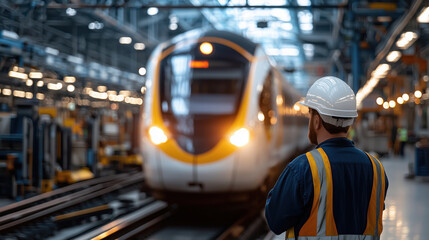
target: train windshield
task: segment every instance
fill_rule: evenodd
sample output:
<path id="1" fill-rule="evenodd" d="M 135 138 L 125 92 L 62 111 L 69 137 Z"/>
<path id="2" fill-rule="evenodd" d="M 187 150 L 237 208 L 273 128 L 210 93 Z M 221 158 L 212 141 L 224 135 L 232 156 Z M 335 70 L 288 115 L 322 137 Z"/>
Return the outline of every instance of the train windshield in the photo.
<path id="1" fill-rule="evenodd" d="M 161 108 L 163 113 L 169 113 L 175 115 L 229 115 L 237 112 L 244 82 L 244 74 L 243 63 L 224 60 L 202 61 L 195 61 L 191 60 L 189 55 L 178 55 L 170 58 L 165 64 L 163 70 L 163 77 L 161 85 Z"/>
<path id="2" fill-rule="evenodd" d="M 201 153 L 208 150 L 223 137 L 229 127 L 232 123 L 238 111 L 246 82 L 249 63 L 236 56 L 227 58 L 202 58 L 196 61 L 193 54 L 186 53 L 180 54 L 170 55 L 161 62 L 160 75 L 160 90 L 161 110 L 164 122 L 174 136 L 179 145 L 187 151 L 191 153 Z"/>

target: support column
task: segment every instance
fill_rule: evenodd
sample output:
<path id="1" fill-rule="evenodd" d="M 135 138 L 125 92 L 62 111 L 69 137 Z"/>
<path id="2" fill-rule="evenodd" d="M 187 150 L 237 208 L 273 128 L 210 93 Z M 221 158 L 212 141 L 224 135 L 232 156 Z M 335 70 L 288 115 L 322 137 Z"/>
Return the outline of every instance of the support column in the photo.
<path id="1" fill-rule="evenodd" d="M 353 42 L 351 47 L 352 65 L 353 85 L 353 90 L 356 94 L 359 89 L 360 85 L 360 75 L 361 69 L 360 62 L 359 43 L 359 39 L 358 41 L 357 36 L 354 36 Z"/>

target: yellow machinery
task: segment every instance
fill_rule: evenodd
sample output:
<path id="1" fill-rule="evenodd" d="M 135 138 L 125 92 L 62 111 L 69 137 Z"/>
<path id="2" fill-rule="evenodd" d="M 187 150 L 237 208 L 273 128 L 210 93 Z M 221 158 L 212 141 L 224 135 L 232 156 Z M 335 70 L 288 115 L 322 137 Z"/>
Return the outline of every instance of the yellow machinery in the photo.
<path id="1" fill-rule="evenodd" d="M 74 171 L 69 170 L 57 171 L 56 176 L 56 182 L 59 184 L 70 184 L 89 179 L 94 178 L 94 176 L 92 172 L 87 168 L 83 168 L 78 170 L 72 170 Z"/>

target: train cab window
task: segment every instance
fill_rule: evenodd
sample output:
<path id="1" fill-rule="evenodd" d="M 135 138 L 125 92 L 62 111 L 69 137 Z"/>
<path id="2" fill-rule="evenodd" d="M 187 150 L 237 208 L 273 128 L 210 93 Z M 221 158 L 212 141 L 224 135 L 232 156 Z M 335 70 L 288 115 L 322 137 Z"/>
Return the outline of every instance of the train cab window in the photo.
<path id="1" fill-rule="evenodd" d="M 242 94 L 245 74 L 243 68 L 243 63 L 237 62 L 217 60 L 210 61 L 210 68 L 189 68 L 190 56 L 186 55 L 177 55 L 171 57 L 163 66 L 161 86 L 161 108 L 163 113 L 177 115 L 226 115 L 235 114 L 238 110 L 239 104 Z"/>

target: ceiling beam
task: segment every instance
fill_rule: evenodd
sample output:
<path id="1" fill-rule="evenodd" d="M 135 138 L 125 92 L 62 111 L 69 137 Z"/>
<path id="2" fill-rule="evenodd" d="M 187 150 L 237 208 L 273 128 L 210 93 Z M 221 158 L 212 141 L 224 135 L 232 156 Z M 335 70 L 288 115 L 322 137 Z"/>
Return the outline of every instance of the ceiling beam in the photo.
<path id="1" fill-rule="evenodd" d="M 227 9 L 236 8 L 263 8 L 267 9 L 274 8 L 281 8 L 302 10 L 321 9 L 336 9 L 347 8 L 347 4 L 333 4 L 313 5 L 309 6 L 289 5 L 279 5 L 275 6 L 271 5 L 235 5 L 141 5 L 137 6 L 135 5 L 113 4 L 109 5 L 97 4 L 64 4 L 50 3 L 46 8 L 71 8 L 80 9 L 84 8 L 89 9 L 94 9 L 123 8 L 141 8 L 143 9 L 151 7 L 155 7 L 161 9 L 214 9 L 222 9 L 229 8 Z"/>

